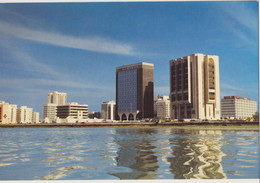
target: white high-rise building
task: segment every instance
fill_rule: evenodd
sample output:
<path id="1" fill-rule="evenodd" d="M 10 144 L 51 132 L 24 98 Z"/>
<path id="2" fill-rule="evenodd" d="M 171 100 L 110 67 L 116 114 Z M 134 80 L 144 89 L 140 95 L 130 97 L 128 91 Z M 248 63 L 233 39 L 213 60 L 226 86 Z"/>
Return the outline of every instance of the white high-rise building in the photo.
<path id="1" fill-rule="evenodd" d="M 116 105 L 114 101 L 105 101 L 107 102 L 103 102 L 101 106 L 101 118 L 105 120 L 115 120 L 115 111 Z"/>
<path id="2" fill-rule="evenodd" d="M 27 106 L 21 106 L 21 107 L 17 109 L 17 123 L 33 123 L 33 109 L 31 108 L 27 108 Z"/>
<path id="3" fill-rule="evenodd" d="M 58 92 L 56 91 L 52 91 L 54 92 L 48 93 L 47 104 L 43 104 L 43 118 L 45 121 L 52 122 L 56 119 L 57 115 L 57 106 L 64 105 L 66 104 L 66 100 L 67 94 L 65 93 Z"/>
<path id="4" fill-rule="evenodd" d="M 17 112 L 16 112 L 17 110 L 17 105 L 13 105 L 3 102 L 5 101 L 0 101 L 0 124 L 12 123 L 16 123 L 16 120 L 17 116 L 16 118 Z"/>
<path id="5" fill-rule="evenodd" d="M 62 93 L 55 91 L 54 91 L 48 94 L 48 104 L 64 105 L 66 104 L 66 98 L 67 94 L 66 93 Z"/>
<path id="6" fill-rule="evenodd" d="M 169 96 L 157 96 L 159 97 L 155 97 L 154 108 L 155 113 L 157 118 L 162 119 L 166 119 L 171 117 L 170 114 L 170 101 Z"/>
<path id="7" fill-rule="evenodd" d="M 211 120 L 220 119 L 220 102 L 219 79 L 219 57 L 214 55 L 205 55 L 198 53 L 191 55 L 171 60 L 170 63 L 170 88 L 171 110 L 171 115 L 173 119 L 207 119 Z"/>
<path id="8" fill-rule="evenodd" d="M 252 101 L 251 99 L 246 97 L 232 96 L 226 96 L 222 99 L 221 100 L 221 115 L 224 119 L 225 118 L 246 119 L 248 117 L 252 117 L 257 111 L 257 103 L 256 101 Z"/>
<path id="9" fill-rule="evenodd" d="M 35 123 L 39 123 L 39 112 L 33 112 L 33 118 L 32 122 Z"/>
<path id="10" fill-rule="evenodd" d="M 43 119 L 48 118 L 48 119 L 51 123 L 57 116 L 57 104 L 47 103 L 49 104 L 43 104 Z"/>

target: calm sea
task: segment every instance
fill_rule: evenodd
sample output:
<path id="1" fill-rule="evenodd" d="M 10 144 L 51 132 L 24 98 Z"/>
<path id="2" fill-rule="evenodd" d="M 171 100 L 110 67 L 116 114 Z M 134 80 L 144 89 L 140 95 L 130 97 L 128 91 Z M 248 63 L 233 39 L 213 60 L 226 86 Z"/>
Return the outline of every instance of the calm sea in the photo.
<path id="1" fill-rule="evenodd" d="M 37 180 L 41 179 L 45 180 L 64 179 L 70 180 L 119 179 L 188 179 L 195 178 L 202 179 L 206 178 L 217 179 L 259 179 L 259 156 L 258 131 L 194 130 L 168 128 L 18 128 L 0 129 L 0 130 L 0 180 Z"/>

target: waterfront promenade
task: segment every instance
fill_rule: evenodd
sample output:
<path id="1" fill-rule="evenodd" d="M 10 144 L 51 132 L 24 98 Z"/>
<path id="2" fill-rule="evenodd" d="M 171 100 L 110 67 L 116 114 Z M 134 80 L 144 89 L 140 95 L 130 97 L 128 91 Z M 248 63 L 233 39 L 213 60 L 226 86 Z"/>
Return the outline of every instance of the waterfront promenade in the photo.
<path id="1" fill-rule="evenodd" d="M 36 127 L 42 128 L 46 128 L 57 127 L 55 128 L 62 127 L 77 127 L 75 128 L 82 127 L 169 127 L 181 127 L 194 126 L 223 127 L 223 128 L 227 126 L 234 127 L 239 127 L 240 125 L 241 129 L 244 126 L 255 126 L 255 128 L 259 128 L 259 122 L 248 122 L 242 121 L 222 122 L 216 121 L 218 122 L 211 122 L 207 121 L 199 122 L 153 122 L 127 121 L 121 122 L 116 121 L 118 122 L 101 122 L 81 123 L 60 123 L 40 124 L 2 124 L 1 123 L 0 128 L 38 128 Z"/>

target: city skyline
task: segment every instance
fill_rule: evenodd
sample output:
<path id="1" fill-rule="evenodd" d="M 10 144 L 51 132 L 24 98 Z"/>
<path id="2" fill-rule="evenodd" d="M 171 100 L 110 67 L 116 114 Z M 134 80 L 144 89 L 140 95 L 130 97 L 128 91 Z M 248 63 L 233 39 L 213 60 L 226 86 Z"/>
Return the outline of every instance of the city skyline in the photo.
<path id="1" fill-rule="evenodd" d="M 141 62 L 154 63 L 154 96 L 161 95 L 169 95 L 170 91 L 169 70 L 169 60 L 196 53 L 219 56 L 220 88 L 220 98 L 227 96 L 239 96 L 248 97 L 258 102 L 258 5 L 257 1 L 239 2 L 187 2 L 103 3 L 52 3 L 0 4 L 0 64 L 0 100 L 20 106 L 25 105 L 31 107 L 36 111 L 41 113 L 43 104 L 47 103 L 45 94 L 55 91 L 68 93 L 68 101 L 88 104 L 90 111 L 101 111 L 100 107 L 103 101 L 115 100 L 116 90 L 116 67 Z"/>

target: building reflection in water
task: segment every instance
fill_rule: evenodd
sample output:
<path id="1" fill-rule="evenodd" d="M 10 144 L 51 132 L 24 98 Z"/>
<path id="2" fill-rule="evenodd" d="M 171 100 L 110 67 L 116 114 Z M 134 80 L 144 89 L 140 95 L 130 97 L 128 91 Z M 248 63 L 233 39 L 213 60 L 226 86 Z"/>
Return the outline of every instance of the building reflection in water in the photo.
<path id="1" fill-rule="evenodd" d="M 175 129 L 167 129 L 160 131 L 157 129 L 126 129 L 122 128 L 116 130 L 115 142 L 119 147 L 116 158 L 117 166 L 129 168 L 129 171 L 121 171 L 110 173 L 108 173 L 122 179 L 149 179 L 164 178 L 164 173 L 159 170 L 159 165 L 163 162 L 169 166 L 168 172 L 172 173 L 175 179 L 221 179 L 226 178 L 222 165 L 221 166 L 222 157 L 226 155 L 221 151 L 221 147 L 223 144 L 222 135 L 221 131 L 213 130 L 197 130 Z M 166 142 L 168 142 L 168 146 L 164 146 Z"/>
<path id="2" fill-rule="evenodd" d="M 159 167 L 158 162 L 157 156 L 155 155 L 155 151 L 156 146 L 153 145 L 153 141 L 152 134 L 156 133 L 154 129 L 135 129 L 138 131 L 133 131 L 133 129 L 122 128 L 121 130 L 120 128 L 115 131 L 119 135 L 115 139 L 118 146 L 119 144 L 119 149 L 117 153 L 116 162 L 117 160 L 117 166 L 126 167 L 131 169 L 127 172 L 122 172 L 110 173 L 110 175 L 113 175 L 121 179 L 154 179 L 160 175 L 155 173 Z"/>
<path id="3" fill-rule="evenodd" d="M 172 133 L 181 135 L 177 135 L 176 138 L 169 139 L 170 143 L 176 145 L 172 147 L 172 153 L 173 157 L 168 157 L 168 161 L 170 162 L 170 167 L 175 179 L 208 179 L 206 178 L 215 179 L 221 179 L 226 178 L 222 165 L 221 166 L 222 157 L 226 155 L 221 151 L 222 141 L 221 143 L 222 135 L 221 131 L 211 130 L 185 130 L 183 129 L 179 130 L 173 129 Z M 182 136 L 183 133 L 186 136 Z"/>

